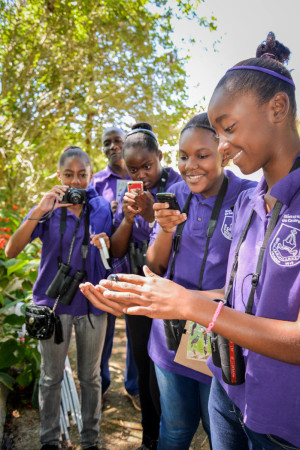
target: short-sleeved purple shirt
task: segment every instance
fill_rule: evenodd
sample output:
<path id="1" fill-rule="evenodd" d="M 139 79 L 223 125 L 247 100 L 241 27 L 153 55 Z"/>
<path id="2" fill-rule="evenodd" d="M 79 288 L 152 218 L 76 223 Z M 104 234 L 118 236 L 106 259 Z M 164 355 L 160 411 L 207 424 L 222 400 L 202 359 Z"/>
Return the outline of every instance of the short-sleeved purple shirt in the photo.
<path id="1" fill-rule="evenodd" d="M 275 434 L 300 448 L 300 366 L 289 364 L 243 349 L 246 367 L 245 383 L 238 386 L 228 386 L 222 380 L 221 371 L 209 360 L 209 366 L 232 400 L 242 412 L 246 426 L 256 432 L 263 434 Z M 265 252 L 262 269 L 255 295 L 252 313 L 257 316 L 293 322 L 297 320 L 300 308 L 300 170 L 298 169 L 277 182 L 271 189 L 270 194 L 283 203 L 278 222 L 270 238 Z M 228 262 L 227 281 L 231 270 L 235 248 L 252 208 L 254 213 L 245 239 L 239 253 L 238 267 L 230 299 L 233 308 L 244 312 L 251 287 L 251 273 L 255 272 L 259 251 L 272 213 L 266 213 L 264 198 L 268 186 L 263 178 L 253 192 L 244 192 L 239 198 L 234 211 L 234 221 L 233 238 Z M 295 343 L 295 352 L 300 350 Z"/>
<path id="2" fill-rule="evenodd" d="M 60 232 L 59 232 L 61 212 L 61 208 L 54 210 L 50 219 L 42 223 L 38 223 L 32 234 L 31 239 L 39 238 L 42 242 L 42 247 L 41 260 L 37 279 L 33 289 L 33 302 L 39 305 L 46 305 L 53 308 L 55 300 L 48 297 L 45 293 L 56 274 L 58 269 L 58 258 L 60 254 Z M 110 204 L 96 193 L 94 189 L 89 188 L 87 194 L 89 199 L 90 215 L 90 234 L 105 232 L 110 236 L 112 231 L 112 218 Z M 106 271 L 101 261 L 99 251 L 97 248 L 89 243 L 88 257 L 86 262 L 87 280 L 96 285 L 106 275 Z M 75 316 L 84 315 L 88 313 L 88 301 L 78 289 L 71 304 L 67 305 L 58 302 L 56 310 L 56 314 L 69 314 Z M 82 270 L 81 246 L 84 235 L 85 228 L 83 215 L 80 223 L 76 237 L 70 263 L 72 267 L 70 274 L 71 276 L 78 270 Z M 66 229 L 63 239 L 62 258 L 63 262 L 67 261 L 68 254 L 74 230 L 78 219 L 73 213 L 67 210 Z M 102 311 L 89 304 L 90 312 L 97 315 L 102 314 Z M 28 217 L 29 213 L 24 220 Z"/>
<path id="3" fill-rule="evenodd" d="M 206 232 L 216 198 L 216 196 L 206 198 L 199 194 L 194 194 L 191 199 L 188 218 L 183 230 L 179 253 L 177 254 L 173 281 L 189 289 L 198 289 L 202 261 L 207 237 Z M 224 171 L 229 178 L 227 191 L 221 209 L 215 231 L 210 241 L 208 255 L 206 262 L 202 285 L 203 290 L 222 288 L 225 283 L 228 254 L 232 239 L 231 232 L 233 214 L 232 209 L 240 193 L 246 189 L 254 188 L 255 182 L 239 178 L 230 171 Z M 174 362 L 175 351 L 168 350 L 165 337 L 163 321 L 156 318 L 153 322 L 148 347 L 149 355 L 156 364 L 164 369 L 177 374 L 189 377 L 208 384 L 211 382 L 211 377 Z M 173 185 L 170 190 L 176 194 L 181 210 L 191 192 L 186 182 L 182 181 Z M 151 236 L 151 244 L 159 231 L 159 225 L 156 225 Z M 165 277 L 169 278 L 171 263 L 171 257 Z"/>
<path id="4" fill-rule="evenodd" d="M 130 241 L 139 244 L 141 244 L 143 240 L 149 240 L 151 234 L 153 229 L 149 225 L 149 223 L 139 215 L 135 217 L 138 224 L 134 223 Z M 169 191 L 169 187 L 182 179 L 179 173 L 175 171 L 171 168 L 166 168 L 168 175 L 168 179 L 166 184 L 165 191 Z M 123 220 L 124 216 L 122 209 L 122 202 L 120 201 L 118 205 L 116 213 L 114 217 L 114 224 L 117 228 Z M 158 191 L 158 187 L 157 187 L 150 192 L 156 200 L 156 195 Z"/>
<path id="5" fill-rule="evenodd" d="M 117 181 L 123 179 L 119 175 L 112 171 L 110 167 L 107 164 L 106 168 L 100 171 L 94 175 L 89 185 L 94 188 L 98 194 L 102 196 L 111 203 L 112 201 L 116 200 L 117 188 Z M 128 173 L 124 179 L 130 180 Z"/>

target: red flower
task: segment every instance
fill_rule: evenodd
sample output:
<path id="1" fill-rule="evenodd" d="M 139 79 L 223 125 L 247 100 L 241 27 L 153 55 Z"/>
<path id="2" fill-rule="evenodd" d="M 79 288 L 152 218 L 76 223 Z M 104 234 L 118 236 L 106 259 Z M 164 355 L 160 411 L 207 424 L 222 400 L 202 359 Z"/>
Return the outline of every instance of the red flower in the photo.
<path id="1" fill-rule="evenodd" d="M 3 249 L 4 247 L 7 243 L 7 242 L 4 238 L 0 238 L 0 249 Z"/>
<path id="2" fill-rule="evenodd" d="M 9 219 L 8 218 L 4 218 L 5 223 L 6 222 L 9 222 Z"/>
<path id="3" fill-rule="evenodd" d="M 18 206 L 14 205 L 12 207 L 13 210 L 17 210 L 18 208 Z"/>

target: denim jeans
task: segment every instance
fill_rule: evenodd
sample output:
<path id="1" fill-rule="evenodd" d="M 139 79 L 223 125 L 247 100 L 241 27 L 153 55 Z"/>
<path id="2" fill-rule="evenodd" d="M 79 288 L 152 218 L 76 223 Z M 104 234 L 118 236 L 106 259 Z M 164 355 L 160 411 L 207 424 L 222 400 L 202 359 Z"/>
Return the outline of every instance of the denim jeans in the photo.
<path id="1" fill-rule="evenodd" d="M 243 422 L 242 413 L 230 399 L 225 391 L 217 379 L 213 377 L 209 402 L 209 410 L 211 425 L 211 437 L 213 450 L 280 450 L 284 449 L 295 450 L 298 448 L 277 436 L 257 433 L 249 429 Z"/>
<path id="2" fill-rule="evenodd" d="M 95 445 L 98 440 L 101 412 L 101 381 L 99 369 L 106 328 L 106 314 L 97 315 L 89 314 L 94 328 L 92 328 L 87 316 L 73 316 L 64 314 L 60 315 L 63 331 L 64 340 L 60 345 L 55 344 L 53 335 L 49 340 L 40 341 L 41 361 L 41 373 L 39 385 L 40 429 L 41 444 L 59 445 L 60 426 L 61 382 L 63 378 L 64 365 L 71 337 L 73 324 L 75 329 L 77 353 L 77 368 L 81 397 L 81 410 L 83 426 L 81 433 L 81 440 L 83 448 Z"/>
<path id="3" fill-rule="evenodd" d="M 110 378 L 109 361 L 111 356 L 113 344 L 116 316 L 109 313 L 107 315 L 107 329 L 104 344 L 102 355 L 101 363 L 102 393 L 104 394 L 110 386 L 111 379 Z M 125 388 L 128 393 L 133 396 L 139 393 L 138 384 L 138 375 L 136 366 L 134 361 L 131 340 L 127 324 L 126 316 L 125 314 L 127 342 L 126 347 L 126 363 L 124 379 Z"/>
<path id="4" fill-rule="evenodd" d="M 175 374 L 165 370 L 155 364 L 156 375 L 160 391 L 161 415 L 158 450 L 174 450 L 172 449 L 188 450 L 201 418 L 203 426 L 210 439 L 210 427 L 208 411 L 208 402 L 210 386 L 206 384 L 184 376 Z"/>

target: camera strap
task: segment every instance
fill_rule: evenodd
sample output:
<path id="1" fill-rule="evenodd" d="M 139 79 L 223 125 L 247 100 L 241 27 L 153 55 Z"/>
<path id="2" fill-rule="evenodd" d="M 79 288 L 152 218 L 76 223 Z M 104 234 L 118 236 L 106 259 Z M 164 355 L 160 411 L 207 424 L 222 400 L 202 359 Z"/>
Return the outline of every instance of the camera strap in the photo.
<path id="1" fill-rule="evenodd" d="M 254 296 L 256 288 L 258 284 L 262 268 L 264 255 L 267 245 L 272 233 L 274 230 L 279 218 L 283 203 L 278 200 L 276 200 L 267 229 L 265 234 L 263 243 L 260 249 L 255 273 L 251 274 L 252 276 L 251 285 L 251 289 L 245 309 L 246 314 L 252 314 L 252 309 L 254 300 Z M 234 259 L 227 289 L 224 299 L 224 303 L 227 303 L 232 289 L 237 270 L 238 262 L 238 257 L 241 245 L 244 240 L 248 230 L 252 218 L 255 211 L 252 209 L 249 217 L 238 242 L 234 255 Z M 300 168 L 300 158 L 297 158 L 294 163 L 289 173 L 299 168 Z"/>
<path id="2" fill-rule="evenodd" d="M 208 254 L 209 242 L 214 233 L 224 198 L 226 194 L 228 186 L 228 177 L 225 175 L 223 181 L 216 198 L 206 232 L 207 237 L 199 278 L 198 289 L 201 290 L 205 266 Z M 167 345 L 170 350 L 177 350 L 182 334 L 186 332 L 185 327 L 186 321 L 184 320 L 172 319 L 174 320 L 164 320 L 165 333 L 167 341 Z M 173 252 L 169 279 L 172 280 L 174 276 L 176 256 L 179 251 L 183 229 L 185 225 L 186 221 L 178 225 L 173 240 Z M 182 210 L 182 213 L 186 213 L 188 217 L 191 199 L 193 194 L 191 191 Z"/>
<path id="3" fill-rule="evenodd" d="M 85 219 L 85 229 L 84 236 L 81 247 L 82 265 L 82 269 L 84 272 L 88 251 L 89 229 L 89 213 L 88 202 L 83 207 L 79 217 L 78 217 L 72 238 L 68 254 L 67 263 L 65 264 L 69 264 L 71 259 L 72 254 L 76 237 L 81 220 L 85 210 L 86 210 Z M 62 250 L 63 238 L 66 228 L 67 208 L 62 206 L 61 210 L 60 225 L 60 255 L 58 259 L 60 264 L 62 261 Z"/>
<path id="4" fill-rule="evenodd" d="M 226 194 L 228 186 L 228 177 L 225 175 L 223 181 L 216 198 L 206 232 L 207 237 L 206 242 L 200 273 L 199 281 L 198 285 L 198 289 L 201 290 L 202 286 L 203 277 L 208 253 L 209 243 L 212 236 L 215 230 L 220 212 L 224 198 Z M 175 268 L 176 255 L 179 251 L 182 234 L 186 221 L 178 225 L 173 240 L 173 251 L 171 267 L 170 272 L 170 280 L 172 280 L 174 276 Z M 188 197 L 186 202 L 183 208 L 182 213 L 186 213 L 188 217 L 190 203 L 193 193 L 191 192 Z"/>

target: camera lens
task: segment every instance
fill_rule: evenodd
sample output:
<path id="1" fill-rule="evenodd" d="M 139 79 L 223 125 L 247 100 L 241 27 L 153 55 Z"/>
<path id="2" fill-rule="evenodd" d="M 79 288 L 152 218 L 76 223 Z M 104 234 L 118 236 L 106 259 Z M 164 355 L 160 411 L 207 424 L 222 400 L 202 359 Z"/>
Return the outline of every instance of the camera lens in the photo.
<path id="1" fill-rule="evenodd" d="M 66 193 L 65 196 L 65 203 L 80 204 L 85 203 L 86 197 L 86 192 L 84 189 L 76 188 L 69 188 Z"/>
<path id="2" fill-rule="evenodd" d="M 81 199 L 81 194 L 75 188 L 74 190 L 70 190 L 68 194 L 69 200 L 70 203 L 75 204 L 79 204 Z"/>

